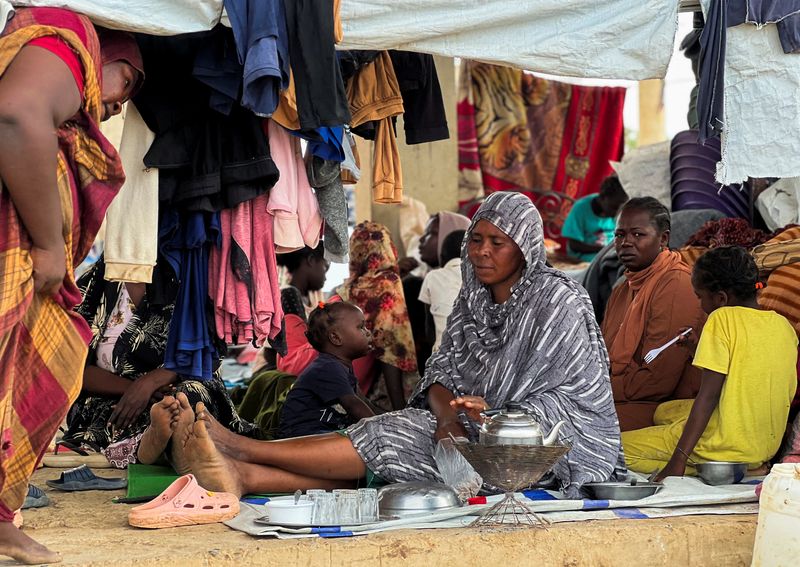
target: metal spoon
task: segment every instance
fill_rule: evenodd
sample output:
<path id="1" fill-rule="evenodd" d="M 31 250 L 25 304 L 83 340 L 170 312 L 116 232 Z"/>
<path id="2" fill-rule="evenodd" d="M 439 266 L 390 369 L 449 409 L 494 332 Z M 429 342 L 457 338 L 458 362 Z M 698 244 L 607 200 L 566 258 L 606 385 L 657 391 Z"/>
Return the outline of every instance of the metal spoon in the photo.
<path id="1" fill-rule="evenodd" d="M 297 505 L 299 501 L 302 494 L 302 490 L 299 490 L 299 489 L 295 491 L 294 496 L 294 504 Z"/>

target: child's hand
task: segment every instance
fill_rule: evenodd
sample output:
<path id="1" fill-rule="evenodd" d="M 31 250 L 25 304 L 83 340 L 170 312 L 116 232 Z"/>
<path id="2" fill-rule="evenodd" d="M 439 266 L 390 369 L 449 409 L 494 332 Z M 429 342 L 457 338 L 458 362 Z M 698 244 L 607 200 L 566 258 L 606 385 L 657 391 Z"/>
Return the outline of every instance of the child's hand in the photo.
<path id="1" fill-rule="evenodd" d="M 456 412 L 464 410 L 470 420 L 479 423 L 483 423 L 484 420 L 480 413 L 490 409 L 488 405 L 482 397 L 476 396 L 461 396 L 451 401 L 450 405 Z"/>
<path id="2" fill-rule="evenodd" d="M 665 477 L 672 476 L 685 476 L 686 460 L 679 454 L 673 456 L 664 468 L 654 477 L 654 482 L 662 482 Z"/>
<path id="3" fill-rule="evenodd" d="M 677 344 L 687 349 L 692 357 L 695 354 L 699 338 L 695 330 L 690 327 L 684 327 L 680 329 L 680 334 L 688 330 L 689 330 L 689 333 L 683 336 L 678 339 Z"/>

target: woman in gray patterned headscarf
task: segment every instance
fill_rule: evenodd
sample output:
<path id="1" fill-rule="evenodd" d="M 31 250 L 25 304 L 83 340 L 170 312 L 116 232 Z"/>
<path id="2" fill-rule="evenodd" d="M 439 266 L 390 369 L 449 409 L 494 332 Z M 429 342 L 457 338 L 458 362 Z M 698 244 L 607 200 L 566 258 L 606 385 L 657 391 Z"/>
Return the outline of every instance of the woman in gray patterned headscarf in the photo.
<path id="1" fill-rule="evenodd" d="M 211 432 L 211 437 L 223 444 L 223 453 L 244 455 L 246 462 L 268 465 L 270 470 L 252 470 L 238 462 L 226 468 L 237 476 L 224 482 L 207 475 L 214 485 L 203 484 L 203 461 L 213 457 L 208 451 L 206 425 L 201 419 L 193 435 L 196 473 L 206 489 L 257 492 L 340 486 L 372 472 L 386 481 L 441 480 L 433 456 L 436 441 L 451 434 L 475 438 L 474 422 L 462 423 L 456 413 L 463 409 L 475 421 L 480 411 L 518 401 L 549 431 L 559 419 L 567 422 L 559 437 L 572 443 L 572 450 L 553 467 L 565 495 L 576 498 L 583 483 L 605 481 L 624 473 L 619 429 L 610 387 L 607 353 L 586 292 L 570 279 L 545 265 L 542 220 L 531 201 L 518 193 L 502 192 L 491 195 L 477 212 L 466 235 L 462 254 L 463 286 L 450 317 L 440 350 L 429 359 L 425 373 L 406 409 L 365 419 L 347 429 L 344 436 L 316 436 L 273 443 L 220 437 Z"/>
<path id="2" fill-rule="evenodd" d="M 568 422 L 559 435 L 572 441 L 573 449 L 553 469 L 567 494 L 577 495 L 577 488 L 587 482 L 609 480 L 616 466 L 622 466 L 619 428 L 610 387 L 607 353 L 586 292 L 565 275 L 546 266 L 541 217 L 530 199 L 518 193 L 500 192 L 489 196 L 473 218 L 462 253 L 462 289 L 449 319 L 440 350 L 429 359 L 425 373 L 409 403 L 417 408 L 360 422 L 349 429 L 348 434 L 371 471 L 396 481 L 417 480 L 426 467 L 436 471 L 431 456 L 435 438 L 465 433 L 454 412 L 463 407 L 476 418 L 480 410 L 501 406 L 510 401 L 519 401 L 548 430 L 560 420 Z M 396 430 L 415 431 L 414 440 L 408 447 L 394 447 L 395 439 L 380 433 Z M 377 455 L 389 448 L 399 456 L 391 462 Z M 473 438 L 475 431 L 466 431 Z"/>

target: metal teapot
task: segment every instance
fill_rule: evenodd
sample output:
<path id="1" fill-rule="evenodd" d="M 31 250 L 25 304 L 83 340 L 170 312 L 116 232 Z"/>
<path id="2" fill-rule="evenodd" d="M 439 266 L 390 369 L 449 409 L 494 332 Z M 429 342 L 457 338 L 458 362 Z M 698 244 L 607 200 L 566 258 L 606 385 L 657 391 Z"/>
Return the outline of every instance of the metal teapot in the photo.
<path id="1" fill-rule="evenodd" d="M 485 445 L 552 445 L 556 440 L 559 431 L 566 421 L 558 421 L 549 434 L 545 436 L 539 423 L 529 414 L 525 410 L 519 402 L 508 402 L 503 409 L 485 411 L 481 414 L 486 420 L 479 430 L 479 443 Z"/>

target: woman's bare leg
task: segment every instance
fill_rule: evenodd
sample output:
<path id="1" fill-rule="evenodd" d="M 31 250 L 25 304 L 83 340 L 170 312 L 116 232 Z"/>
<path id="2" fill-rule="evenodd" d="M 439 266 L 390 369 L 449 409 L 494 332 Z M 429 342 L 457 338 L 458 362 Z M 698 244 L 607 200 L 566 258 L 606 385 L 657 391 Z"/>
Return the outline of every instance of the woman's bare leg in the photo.
<path id="1" fill-rule="evenodd" d="M 290 449 L 284 443 L 278 454 L 294 450 L 294 457 L 298 462 L 296 468 L 305 466 L 305 471 L 289 470 L 283 467 L 242 462 L 225 455 L 217 449 L 207 431 L 205 421 L 199 420 L 190 427 L 185 442 L 184 450 L 192 472 L 205 489 L 229 492 L 238 496 L 250 492 L 289 492 L 300 489 L 317 488 L 339 488 L 351 486 L 366 474 L 366 468 L 347 438 L 335 434 L 331 437 L 317 435 L 317 444 L 322 450 L 306 449 Z M 325 462 L 333 453 L 341 453 L 334 463 Z M 270 445 L 274 442 L 261 442 Z"/>
<path id="2" fill-rule="evenodd" d="M 265 465 L 232 461 L 239 476 L 243 494 L 286 492 L 293 492 L 297 490 L 321 489 L 330 490 L 341 488 L 356 488 L 359 480 L 334 480 L 317 478 L 301 475 Z"/>
<path id="3" fill-rule="evenodd" d="M 310 436 L 274 441 L 260 441 L 235 434 L 217 422 L 202 405 L 197 404 L 197 423 L 203 422 L 208 435 L 221 452 L 238 462 L 266 465 L 311 478 L 335 480 L 356 480 L 365 476 L 366 467 L 348 438 L 336 433 Z"/>

